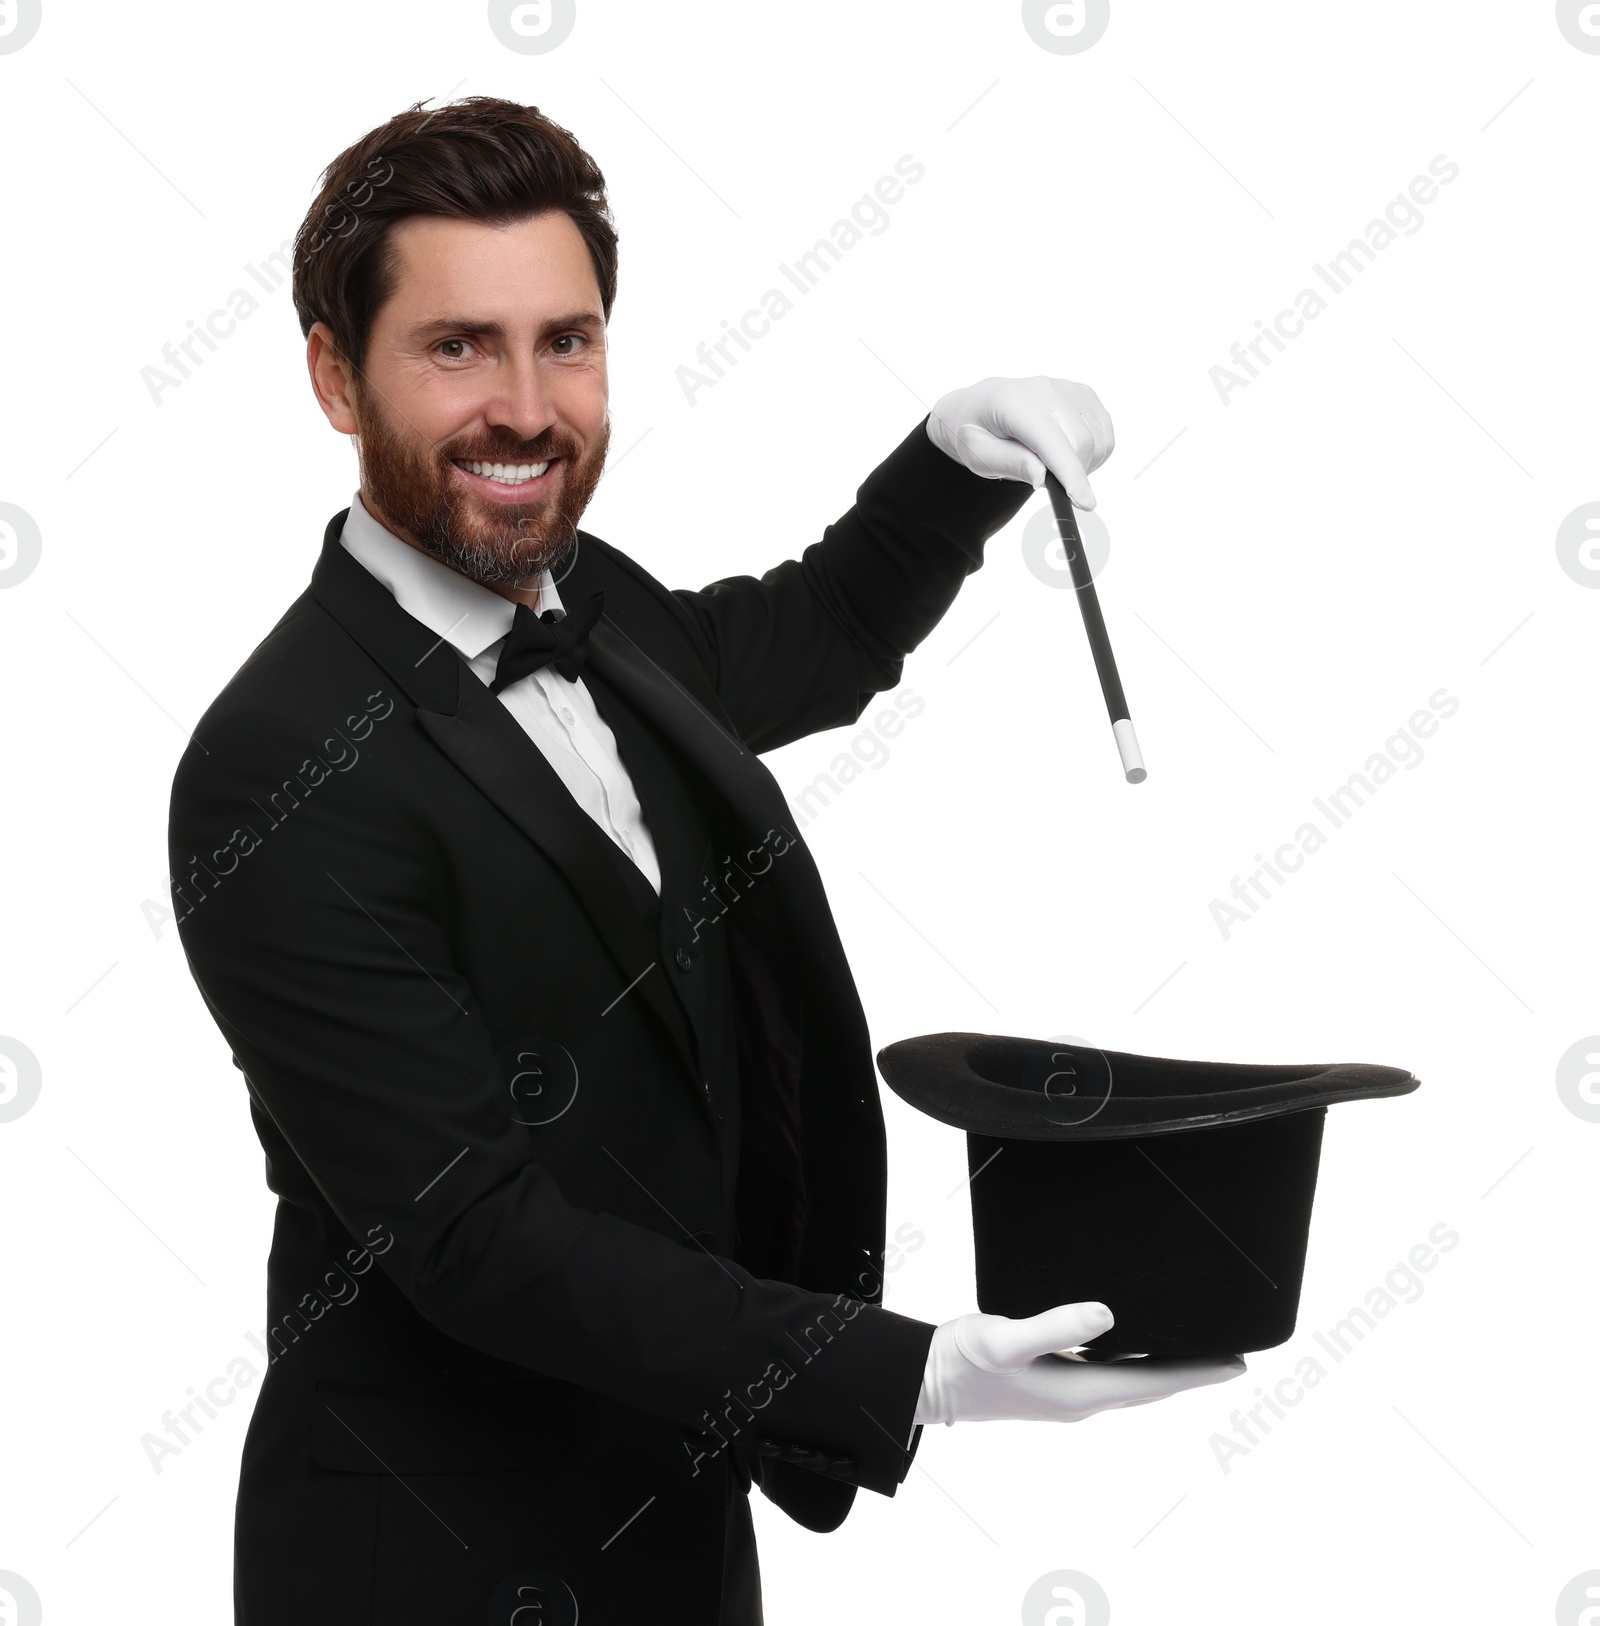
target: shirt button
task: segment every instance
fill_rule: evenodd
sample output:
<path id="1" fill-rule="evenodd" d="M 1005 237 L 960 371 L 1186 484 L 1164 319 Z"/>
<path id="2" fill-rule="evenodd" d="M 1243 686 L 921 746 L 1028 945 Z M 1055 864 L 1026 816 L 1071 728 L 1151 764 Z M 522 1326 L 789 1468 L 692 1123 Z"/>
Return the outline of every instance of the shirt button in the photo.
<path id="1" fill-rule="evenodd" d="M 685 949 L 680 947 L 677 951 L 674 958 L 680 970 L 687 972 L 691 967 L 691 957 Z"/>
<path id="2" fill-rule="evenodd" d="M 563 721 L 567 724 L 572 725 L 575 720 L 573 712 L 568 708 L 563 707 L 560 714 Z"/>

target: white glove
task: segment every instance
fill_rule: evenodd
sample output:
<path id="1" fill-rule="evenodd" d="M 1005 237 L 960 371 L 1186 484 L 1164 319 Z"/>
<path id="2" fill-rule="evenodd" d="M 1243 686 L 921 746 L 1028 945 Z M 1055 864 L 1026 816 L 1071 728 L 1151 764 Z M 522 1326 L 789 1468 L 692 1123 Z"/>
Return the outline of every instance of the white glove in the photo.
<path id="1" fill-rule="evenodd" d="M 1097 505 L 1086 475 L 1105 461 L 1114 448 L 1114 433 L 1109 415 L 1091 388 L 1068 380 L 1040 376 L 1024 379 L 991 378 L 944 395 L 933 407 L 927 423 L 928 436 L 939 449 L 979 476 L 1023 481 L 1038 487 L 1048 471 L 1056 475 L 1077 508 L 1091 510 Z"/>
<path id="2" fill-rule="evenodd" d="M 1059 1306 L 1032 1317 L 1019 1319 L 984 1313 L 967 1314 L 935 1328 L 914 1420 L 917 1424 L 982 1420 L 1076 1421 L 1103 1410 L 1143 1404 L 1192 1388 L 1225 1381 L 1244 1372 L 1246 1364 L 1239 1357 L 1206 1359 L 1135 1359 L 1101 1364 L 1064 1353 L 1110 1329 L 1115 1319 L 1103 1304 L 1088 1302 Z"/>

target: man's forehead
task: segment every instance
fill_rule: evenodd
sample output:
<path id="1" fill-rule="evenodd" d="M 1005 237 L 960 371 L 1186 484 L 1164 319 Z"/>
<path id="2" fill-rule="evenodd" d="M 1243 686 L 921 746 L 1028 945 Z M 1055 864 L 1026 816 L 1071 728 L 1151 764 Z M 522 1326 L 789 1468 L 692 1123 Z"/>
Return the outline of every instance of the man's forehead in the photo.
<path id="1" fill-rule="evenodd" d="M 391 232 L 397 272 L 395 300 L 409 320 L 425 307 L 445 306 L 498 319 L 519 315 L 543 319 L 558 309 L 563 312 L 589 311 L 599 318 L 601 302 L 593 265 L 582 235 L 565 212 L 553 211 L 505 225 L 432 216 L 411 216 L 396 223 Z"/>

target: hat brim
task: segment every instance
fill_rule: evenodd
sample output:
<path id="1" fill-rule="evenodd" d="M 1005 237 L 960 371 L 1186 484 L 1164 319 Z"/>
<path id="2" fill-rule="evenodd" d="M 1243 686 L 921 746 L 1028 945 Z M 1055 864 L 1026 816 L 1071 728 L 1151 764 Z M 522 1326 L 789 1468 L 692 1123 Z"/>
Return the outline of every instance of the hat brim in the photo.
<path id="1" fill-rule="evenodd" d="M 993 1138 L 1038 1141 L 1131 1139 L 1244 1122 L 1353 1100 L 1401 1095 L 1418 1089 L 1420 1080 L 1406 1069 L 1359 1063 L 1276 1065 L 1229 1063 L 1142 1056 L 1098 1049 L 1075 1040 L 1058 1042 L 958 1032 L 926 1035 L 893 1043 L 877 1053 L 878 1066 L 892 1090 L 909 1104 L 948 1126 Z"/>

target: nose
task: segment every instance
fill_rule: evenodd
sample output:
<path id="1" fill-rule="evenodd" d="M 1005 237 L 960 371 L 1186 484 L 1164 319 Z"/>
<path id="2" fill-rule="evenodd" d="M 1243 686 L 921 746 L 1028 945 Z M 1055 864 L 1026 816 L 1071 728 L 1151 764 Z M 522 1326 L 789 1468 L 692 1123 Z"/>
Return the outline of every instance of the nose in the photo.
<path id="1" fill-rule="evenodd" d="M 503 428 L 524 441 L 531 442 L 557 421 L 558 415 L 536 359 L 526 356 L 514 356 L 509 359 L 504 370 L 498 375 L 496 388 L 485 406 L 484 419 L 489 427 Z"/>

